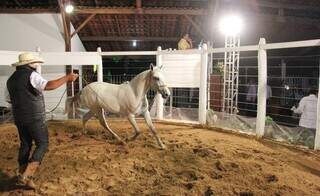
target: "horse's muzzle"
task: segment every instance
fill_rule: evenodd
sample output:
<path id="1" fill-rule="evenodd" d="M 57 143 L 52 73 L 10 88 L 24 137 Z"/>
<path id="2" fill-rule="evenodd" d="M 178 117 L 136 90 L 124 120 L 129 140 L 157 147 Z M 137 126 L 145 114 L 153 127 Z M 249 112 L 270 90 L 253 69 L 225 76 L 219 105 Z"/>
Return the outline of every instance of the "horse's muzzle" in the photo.
<path id="1" fill-rule="evenodd" d="M 165 94 L 161 94 L 164 100 L 165 99 L 166 99 L 171 95 L 166 93 Z"/>
<path id="2" fill-rule="evenodd" d="M 160 94 L 161 94 L 163 99 L 167 99 L 170 95 L 170 92 L 168 88 L 165 88 L 160 90 Z"/>

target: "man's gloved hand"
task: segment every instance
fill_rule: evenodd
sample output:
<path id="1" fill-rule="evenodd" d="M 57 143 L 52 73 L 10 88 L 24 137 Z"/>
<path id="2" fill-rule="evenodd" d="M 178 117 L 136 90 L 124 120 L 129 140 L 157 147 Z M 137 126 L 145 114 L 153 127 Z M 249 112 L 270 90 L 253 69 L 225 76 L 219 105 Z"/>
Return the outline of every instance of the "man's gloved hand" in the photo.
<path id="1" fill-rule="evenodd" d="M 291 109 L 291 111 L 295 111 L 297 109 L 294 105 Z"/>

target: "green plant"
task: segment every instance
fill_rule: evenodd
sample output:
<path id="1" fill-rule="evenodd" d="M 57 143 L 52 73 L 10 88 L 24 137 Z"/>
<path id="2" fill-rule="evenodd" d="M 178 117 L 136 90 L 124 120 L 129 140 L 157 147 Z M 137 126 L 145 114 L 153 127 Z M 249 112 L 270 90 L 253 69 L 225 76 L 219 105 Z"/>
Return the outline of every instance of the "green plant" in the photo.
<path id="1" fill-rule="evenodd" d="M 216 74 L 222 74 L 224 70 L 224 63 L 222 62 L 216 62 L 213 66 L 213 73 Z"/>
<path id="2" fill-rule="evenodd" d="M 270 116 L 266 116 L 265 123 L 266 125 L 270 125 L 273 121 L 273 120 Z"/>

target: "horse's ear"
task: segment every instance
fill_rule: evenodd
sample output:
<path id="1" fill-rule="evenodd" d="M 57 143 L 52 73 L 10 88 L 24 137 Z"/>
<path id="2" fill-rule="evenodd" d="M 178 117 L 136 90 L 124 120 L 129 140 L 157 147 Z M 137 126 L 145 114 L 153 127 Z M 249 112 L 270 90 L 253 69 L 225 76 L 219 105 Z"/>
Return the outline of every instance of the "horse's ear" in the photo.
<path id="1" fill-rule="evenodd" d="M 150 65 L 150 70 L 153 71 L 154 66 L 152 62 Z"/>

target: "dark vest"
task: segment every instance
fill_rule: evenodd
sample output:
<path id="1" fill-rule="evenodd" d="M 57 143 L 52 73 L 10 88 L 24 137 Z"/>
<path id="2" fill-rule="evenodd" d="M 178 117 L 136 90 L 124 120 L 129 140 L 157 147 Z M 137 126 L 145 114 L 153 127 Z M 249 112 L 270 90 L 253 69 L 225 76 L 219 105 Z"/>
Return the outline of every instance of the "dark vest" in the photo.
<path id="1" fill-rule="evenodd" d="M 15 122 L 18 123 L 28 123 L 41 120 L 41 121 L 45 121 L 45 107 L 43 94 L 36 89 L 31 85 L 30 79 L 31 73 L 35 70 L 26 65 L 25 66 L 17 67 L 17 69 L 10 77 L 7 82 L 7 86 L 11 101 L 12 105 L 12 110 Z"/>

